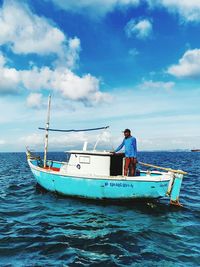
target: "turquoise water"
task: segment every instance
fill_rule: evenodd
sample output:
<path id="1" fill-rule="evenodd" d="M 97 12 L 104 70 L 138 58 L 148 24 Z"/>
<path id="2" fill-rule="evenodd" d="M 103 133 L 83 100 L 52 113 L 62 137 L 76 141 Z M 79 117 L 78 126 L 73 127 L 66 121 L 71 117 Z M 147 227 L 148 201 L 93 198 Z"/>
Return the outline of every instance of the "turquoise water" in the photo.
<path id="1" fill-rule="evenodd" d="M 82 200 L 62 197 L 45 191 L 37 185 L 26 162 L 25 153 L 0 153 L 0 266 L 105 266 L 200 266 L 200 153 L 175 153 L 153 152 L 151 153 L 139 153 L 139 160 L 150 163 L 175 168 L 183 169 L 189 172 L 188 176 L 184 179 L 181 192 L 180 200 L 184 207 L 179 209 L 168 206 L 168 198 L 157 202 L 150 202 L 134 201 L 127 203 L 114 203 Z M 63 153 L 50 153 L 49 158 L 63 160 L 65 156 Z"/>

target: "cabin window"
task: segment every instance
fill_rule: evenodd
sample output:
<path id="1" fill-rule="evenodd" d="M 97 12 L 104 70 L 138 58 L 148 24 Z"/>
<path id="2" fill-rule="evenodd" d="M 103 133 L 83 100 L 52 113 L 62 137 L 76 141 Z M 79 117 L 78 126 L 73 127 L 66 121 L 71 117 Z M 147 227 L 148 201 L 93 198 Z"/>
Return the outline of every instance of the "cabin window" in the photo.
<path id="1" fill-rule="evenodd" d="M 90 164 L 90 156 L 79 156 L 79 163 L 86 164 Z"/>

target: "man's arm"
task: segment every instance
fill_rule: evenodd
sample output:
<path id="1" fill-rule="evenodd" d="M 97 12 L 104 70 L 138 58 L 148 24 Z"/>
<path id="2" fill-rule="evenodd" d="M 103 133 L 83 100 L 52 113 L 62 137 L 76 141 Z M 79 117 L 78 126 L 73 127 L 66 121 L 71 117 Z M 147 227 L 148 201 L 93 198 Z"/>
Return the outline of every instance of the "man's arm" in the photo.
<path id="1" fill-rule="evenodd" d="M 132 143 L 135 153 L 135 157 L 137 157 L 137 143 L 136 138 L 134 138 L 132 139 Z"/>
<path id="2" fill-rule="evenodd" d="M 114 152 L 116 153 L 117 152 L 123 148 L 124 144 L 124 139 L 120 146 L 116 148 Z"/>

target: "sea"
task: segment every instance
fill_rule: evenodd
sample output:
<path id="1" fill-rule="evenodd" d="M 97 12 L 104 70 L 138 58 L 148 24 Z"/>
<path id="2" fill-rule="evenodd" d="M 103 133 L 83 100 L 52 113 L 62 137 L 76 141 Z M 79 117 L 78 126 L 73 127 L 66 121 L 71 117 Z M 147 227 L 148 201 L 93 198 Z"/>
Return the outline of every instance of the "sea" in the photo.
<path id="1" fill-rule="evenodd" d="M 180 195 L 181 208 L 170 206 L 168 198 L 155 201 L 106 202 L 65 197 L 43 190 L 36 182 L 27 164 L 25 153 L 0 153 L 0 267 L 20 267 L 43 266 L 47 267 L 84 266 L 150 266 L 171 267 L 200 266 L 200 153 L 182 152 L 140 152 L 138 156 L 140 161 L 187 171 L 188 175 L 184 178 Z M 63 153 L 52 153 L 47 154 L 50 159 L 65 160 L 67 156 Z"/>

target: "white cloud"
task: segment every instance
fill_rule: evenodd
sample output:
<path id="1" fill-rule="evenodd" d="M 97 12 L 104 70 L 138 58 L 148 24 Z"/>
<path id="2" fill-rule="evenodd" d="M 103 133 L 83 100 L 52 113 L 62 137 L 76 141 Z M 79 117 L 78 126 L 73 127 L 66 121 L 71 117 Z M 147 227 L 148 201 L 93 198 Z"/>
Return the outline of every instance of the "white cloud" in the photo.
<path id="1" fill-rule="evenodd" d="M 6 64 L 6 60 L 3 54 L 0 52 L 0 67 L 2 67 Z"/>
<path id="2" fill-rule="evenodd" d="M 77 63 L 79 59 L 79 53 L 81 49 L 80 43 L 80 39 L 76 37 L 69 39 L 68 46 L 63 49 L 63 52 L 59 58 L 57 62 L 57 65 L 60 66 L 66 66 L 66 62 L 67 64 L 67 66 L 71 69 L 75 68 Z"/>
<path id="3" fill-rule="evenodd" d="M 5 45 L 11 49 L 15 53 L 21 54 L 36 53 L 42 56 L 54 53 L 57 55 L 57 59 L 51 62 L 53 66 L 49 67 L 42 67 L 38 68 L 33 61 L 30 69 L 19 70 L 8 66 L 6 58 L 0 52 L 0 94 L 10 94 L 17 93 L 24 88 L 31 91 L 36 90 L 40 91 L 46 89 L 55 91 L 60 94 L 66 99 L 82 101 L 86 103 L 97 102 L 107 99 L 107 95 L 100 92 L 100 80 L 90 74 L 78 76 L 71 70 L 76 67 L 76 64 L 79 59 L 79 53 L 81 48 L 80 44 L 80 40 L 76 37 L 69 39 L 66 38 L 62 31 L 61 31 L 45 18 L 36 15 L 23 3 L 11 0 L 5 0 L 3 5 L 0 9 L 0 45 Z M 28 96 L 27 105 L 30 107 L 38 107 L 42 97 L 39 93 Z"/>
<path id="4" fill-rule="evenodd" d="M 47 89 L 49 85 L 49 79 L 53 77 L 50 76 L 55 72 L 48 67 L 38 68 L 35 66 L 33 66 L 33 68 L 29 70 L 26 70 L 20 71 L 21 76 L 21 80 L 22 80 L 25 87 L 26 88 L 29 90 L 38 90 Z"/>
<path id="5" fill-rule="evenodd" d="M 13 68 L 9 68 L 5 66 L 6 62 L 6 58 L 4 57 L 2 53 L 0 53 L 0 94 L 14 94 L 18 92 L 20 84 L 19 85 L 20 79 L 19 74 L 17 70 Z"/>
<path id="6" fill-rule="evenodd" d="M 89 103 L 96 102 L 104 101 L 110 97 L 107 94 L 100 91 L 100 80 L 90 74 L 86 74 L 82 76 L 77 75 L 68 69 L 58 68 L 54 70 L 49 69 L 48 66 L 40 69 L 36 68 L 29 70 L 21 71 L 21 79 L 23 82 L 25 87 L 30 90 L 34 90 L 49 89 L 61 93 L 61 95 L 67 99 L 89 102 Z"/>
<path id="7" fill-rule="evenodd" d="M 76 146 L 82 147 L 85 141 L 88 141 L 90 146 L 95 144 L 95 143 L 97 139 L 97 135 L 93 133 L 78 132 L 76 133 L 70 133 L 66 134 L 58 133 L 52 133 L 49 137 L 49 149 L 57 149 L 57 150 L 61 148 L 63 150 L 71 149 L 74 147 L 78 147 Z M 23 144 L 21 145 L 27 146 L 34 149 L 41 150 L 43 149 L 44 139 L 44 132 L 42 131 L 39 133 L 35 133 L 24 136 L 19 138 L 18 143 Z M 99 143 L 103 143 L 108 142 L 109 139 L 110 141 L 110 137 L 109 133 L 105 133 L 98 138 L 100 139 Z"/>
<path id="8" fill-rule="evenodd" d="M 6 44 L 11 48 L 14 53 L 19 54 L 24 54 L 35 53 L 41 55 L 48 55 L 51 53 L 55 53 L 63 65 L 64 61 L 66 66 L 73 68 L 78 58 L 78 54 L 80 50 L 80 40 L 76 37 L 73 39 L 67 39 L 63 32 L 59 29 L 51 22 L 44 18 L 34 14 L 24 3 L 18 3 L 17 1 L 9 0 L 5 0 L 3 5 L 0 11 L 0 45 Z"/>
<path id="9" fill-rule="evenodd" d="M 128 37 L 136 36 L 139 39 L 146 39 L 151 36 L 152 32 L 152 22 L 150 20 L 146 19 L 145 19 L 138 21 L 134 20 L 136 19 L 131 19 L 127 24 L 125 28 L 125 31 Z"/>
<path id="10" fill-rule="evenodd" d="M 200 49 L 193 49 L 195 50 L 190 50 L 186 51 L 182 57 L 181 59 L 180 57 L 178 64 L 173 65 L 168 68 L 167 72 L 172 75 L 179 78 L 199 78 L 200 76 Z"/>
<path id="11" fill-rule="evenodd" d="M 40 134 L 38 133 L 34 133 L 27 136 L 24 136 L 19 138 L 18 143 L 22 144 L 24 147 L 27 146 L 31 148 L 40 147 L 44 142 L 44 137 L 41 132 Z"/>
<path id="12" fill-rule="evenodd" d="M 2 139 L 0 139 L 0 145 L 5 145 L 6 143 L 6 141 Z"/>
<path id="13" fill-rule="evenodd" d="M 49 140 L 49 150 L 53 149 L 56 147 L 58 151 L 61 147 L 63 151 L 64 147 L 65 147 L 66 150 L 66 145 L 70 143 L 70 145 L 74 145 L 72 144 L 78 145 L 82 144 L 83 140 L 82 141 L 82 136 L 77 136 L 77 133 L 76 135 L 77 139 L 71 138 L 72 137 L 68 134 L 69 135 L 63 135 L 58 133 L 57 137 L 50 135 Z M 27 146 L 31 149 L 30 150 L 42 151 L 43 150 L 44 142 L 44 134 L 42 131 L 38 133 L 33 133 L 26 136 L 23 136 L 18 139 L 18 144 L 20 144 L 20 146 Z M 58 137 L 59 134 L 59 139 Z"/>
<path id="14" fill-rule="evenodd" d="M 137 6 L 140 2 L 140 0 L 91 0 L 93 1 L 87 0 L 81 0 L 77 1 L 73 0 L 48 0 L 51 1 L 60 8 L 68 11 L 77 12 L 85 14 L 94 16 L 99 15 L 97 16 L 102 16 L 108 13 L 113 11 L 116 8 L 125 8 L 129 6 Z"/>
<path id="15" fill-rule="evenodd" d="M 170 90 L 174 87 L 175 83 L 174 82 L 170 82 L 156 81 L 148 80 L 150 81 L 145 81 L 141 84 L 138 87 L 142 89 L 159 89 Z"/>
<path id="16" fill-rule="evenodd" d="M 168 135 L 167 137 L 147 138 L 142 138 L 138 140 L 140 150 L 150 151 L 163 150 L 189 150 L 194 147 L 196 147 L 196 144 L 198 144 L 199 136 L 178 136 L 171 138 L 170 139 Z"/>
<path id="17" fill-rule="evenodd" d="M 10 1 L 6 0 L 8 1 L 4 1 L 3 7 L 0 11 L 0 25 L 1 29 L 0 34 L 0 44 L 6 44 L 10 43 L 12 50 L 16 53 L 30 53 L 47 54 L 51 52 L 59 53 L 61 49 L 62 44 L 65 40 L 65 36 L 57 27 L 51 26 L 47 20 L 38 16 L 33 14 L 23 3 L 19 4 L 15 1 Z"/>
<path id="18" fill-rule="evenodd" d="M 57 6 L 62 9 L 73 12 L 78 12 L 84 14 L 89 14 L 94 17 L 98 16 L 96 17 L 102 16 L 112 11 L 117 8 L 124 9 L 132 6 L 134 7 L 139 5 L 143 2 L 140 0 L 81 0 L 77 1 L 73 0 L 45 0 L 47 1 L 51 1 Z M 175 13 L 179 14 L 181 18 L 185 21 L 192 21 L 190 22 L 200 21 L 200 0 L 143 0 L 147 2 L 151 8 L 159 7 L 163 7 L 167 9 L 171 13 Z"/>
<path id="19" fill-rule="evenodd" d="M 28 107 L 35 108 L 40 108 L 42 105 L 42 94 L 38 93 L 32 93 L 28 96 L 27 101 L 27 103 Z"/>
<path id="20" fill-rule="evenodd" d="M 151 7 L 155 7 L 159 6 L 167 8 L 169 12 L 176 13 L 178 13 L 184 21 L 194 22 L 197 21 L 197 22 L 200 21 L 200 0 L 147 0 L 147 1 Z"/>
<path id="21" fill-rule="evenodd" d="M 106 97 L 106 94 L 101 93 L 99 90 L 100 81 L 96 78 L 92 76 L 89 74 L 83 75 L 85 76 L 80 77 L 76 75 L 70 71 L 66 71 L 61 74 L 58 70 L 55 74 L 55 78 L 52 81 L 52 88 L 61 92 L 64 97 L 74 100 L 82 100 L 94 102 L 98 102 L 102 100 Z"/>
<path id="22" fill-rule="evenodd" d="M 67 68 L 59 68 L 51 69 L 48 67 L 38 68 L 34 66 L 32 69 L 26 70 L 17 70 L 14 68 L 10 68 L 5 66 L 6 61 L 2 54 L 0 56 L 0 60 L 4 65 L 0 67 L 0 94 L 7 94 L 19 92 L 19 88 L 23 87 L 31 91 L 37 90 L 38 91 L 47 90 L 51 90 L 62 95 L 65 99 L 69 99 L 75 101 L 81 101 L 87 104 L 95 103 L 97 102 L 106 101 L 110 99 L 109 95 L 100 91 L 100 80 L 90 74 L 86 74 L 82 76 L 77 75 Z M 29 107 L 40 107 L 42 100 L 42 93 L 31 93 L 27 99 L 27 103 Z"/>

